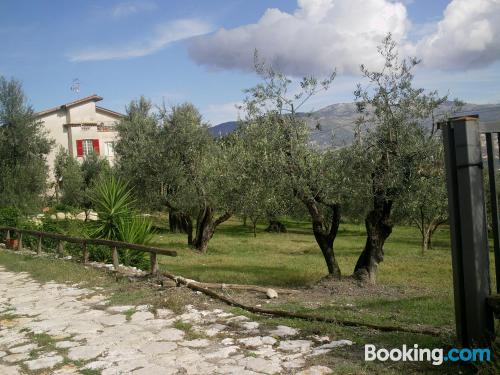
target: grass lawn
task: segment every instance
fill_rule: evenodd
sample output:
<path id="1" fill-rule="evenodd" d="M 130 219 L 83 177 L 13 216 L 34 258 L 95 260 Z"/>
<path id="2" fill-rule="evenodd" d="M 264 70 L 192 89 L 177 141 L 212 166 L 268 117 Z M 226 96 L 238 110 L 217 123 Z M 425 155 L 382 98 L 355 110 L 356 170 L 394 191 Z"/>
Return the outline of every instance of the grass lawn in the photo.
<path id="1" fill-rule="evenodd" d="M 218 229 L 210 243 L 207 255 L 201 255 L 187 247 L 184 234 L 157 234 L 154 244 L 178 250 L 177 258 L 160 257 L 161 267 L 177 274 L 201 281 L 254 284 L 270 286 L 303 287 L 315 283 L 326 275 L 326 267 L 319 248 L 316 244 L 308 223 L 300 222 L 287 222 L 288 233 L 282 234 L 264 232 L 264 226 L 260 227 L 256 238 L 249 228 L 244 227 L 234 219 L 225 223 Z M 434 248 L 425 255 L 421 254 L 418 231 L 409 227 L 396 227 L 385 247 L 385 258 L 379 269 L 378 286 L 361 293 L 351 283 L 341 290 L 335 290 L 329 304 L 316 307 L 316 311 L 328 312 L 334 310 L 336 316 L 362 317 L 367 320 L 392 322 L 396 314 L 400 322 L 406 323 L 453 327 L 453 307 L 451 261 L 449 246 L 449 234 L 446 228 L 437 232 L 433 242 Z M 360 225 L 341 224 L 339 234 L 335 242 L 335 250 L 339 264 L 344 275 L 351 274 L 365 240 L 364 228 Z M 298 302 L 288 307 L 303 310 Z"/>

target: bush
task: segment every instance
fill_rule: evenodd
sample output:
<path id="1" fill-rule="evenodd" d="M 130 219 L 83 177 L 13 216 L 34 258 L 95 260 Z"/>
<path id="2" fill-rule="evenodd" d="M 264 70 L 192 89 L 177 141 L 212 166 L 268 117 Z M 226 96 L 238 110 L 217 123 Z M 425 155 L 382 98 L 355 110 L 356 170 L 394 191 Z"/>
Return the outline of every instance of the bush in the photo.
<path id="1" fill-rule="evenodd" d="M 4 208 L 0 208 L 0 226 L 18 227 L 23 223 L 24 219 L 22 214 L 20 210 L 14 207 L 6 207 Z"/>

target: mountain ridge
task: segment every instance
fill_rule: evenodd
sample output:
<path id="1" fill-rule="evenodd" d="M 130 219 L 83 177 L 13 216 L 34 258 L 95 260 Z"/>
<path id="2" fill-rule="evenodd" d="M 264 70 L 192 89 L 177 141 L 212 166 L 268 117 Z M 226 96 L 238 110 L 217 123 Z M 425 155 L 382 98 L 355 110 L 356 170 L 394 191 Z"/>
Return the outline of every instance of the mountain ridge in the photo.
<path id="1" fill-rule="evenodd" d="M 355 120 L 359 115 L 356 109 L 356 104 L 352 102 L 350 103 L 335 103 L 309 113 L 300 113 L 304 118 L 311 130 L 311 142 L 321 147 L 330 146 L 334 146 L 339 147 L 351 143 L 353 137 Z M 449 101 L 443 104 L 437 112 L 437 117 L 447 114 L 454 116 L 470 114 L 479 114 L 481 122 L 500 121 L 500 103 L 496 104 L 481 104 L 465 103 L 459 112 L 450 112 L 453 108 L 453 102 Z M 214 136 L 220 137 L 230 133 L 238 126 L 238 121 L 228 121 L 209 128 L 210 133 Z M 430 119 L 424 122 L 428 127 L 432 123 Z"/>

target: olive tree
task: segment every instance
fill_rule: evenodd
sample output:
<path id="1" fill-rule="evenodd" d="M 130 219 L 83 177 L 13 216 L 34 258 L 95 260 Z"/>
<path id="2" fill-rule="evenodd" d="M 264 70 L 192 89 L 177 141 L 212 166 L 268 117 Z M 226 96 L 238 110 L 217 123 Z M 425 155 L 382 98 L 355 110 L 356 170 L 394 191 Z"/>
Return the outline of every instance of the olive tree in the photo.
<path id="1" fill-rule="evenodd" d="M 436 92 L 427 92 L 423 89 L 413 87 L 413 71 L 420 61 L 415 58 L 399 58 L 396 44 L 389 34 L 383 41 L 378 50 L 384 61 L 382 69 L 372 71 L 362 65 L 361 70 L 364 77 L 368 82 L 366 86 L 359 84 L 355 92 L 356 103 L 360 116 L 358 123 L 367 131 L 359 132 L 351 148 L 352 158 L 357 160 L 349 171 L 353 181 L 362 179 L 362 183 L 353 186 L 354 189 L 361 188 L 357 195 L 364 198 L 362 202 L 369 202 L 365 217 L 365 224 L 367 236 L 366 243 L 354 269 L 355 276 L 372 283 L 376 282 L 377 267 L 384 257 L 384 243 L 391 234 L 393 226 L 392 218 L 393 206 L 405 193 L 415 172 L 415 163 L 422 155 L 421 150 L 415 147 L 415 140 L 425 136 L 427 130 L 423 124 L 425 120 L 430 117 L 435 109 L 445 101 L 447 97 L 439 97 Z"/>
<path id="2" fill-rule="evenodd" d="M 303 205 L 309 214 L 315 239 L 322 252 L 329 274 L 337 279 L 342 275 L 335 256 L 333 245 L 340 222 L 340 206 L 336 192 L 336 182 L 330 179 L 330 168 L 325 162 L 325 156 L 323 152 L 314 148 L 310 143 L 310 130 L 299 111 L 309 98 L 321 91 L 328 89 L 335 77 L 335 73 L 321 81 L 313 77 L 305 77 L 295 85 L 292 79 L 258 61 L 257 56 L 255 67 L 263 82 L 245 91 L 247 95 L 243 106 L 247 114 L 247 122 L 264 128 L 269 156 L 276 166 L 275 179 L 286 186 L 290 195 Z M 298 87 L 295 94 L 289 94 L 296 87 Z"/>
<path id="3" fill-rule="evenodd" d="M 48 171 L 46 159 L 54 143 L 49 137 L 41 122 L 37 121 L 33 109 L 28 103 L 20 83 L 15 80 L 8 80 L 0 76 L 0 202 L 0 206 L 12 206 L 24 211 L 33 211 L 41 206 L 43 195 L 46 191 L 47 185 Z"/>
<path id="4" fill-rule="evenodd" d="M 234 201 L 237 194 L 237 175 L 235 165 L 232 160 L 234 143 L 231 139 L 215 139 L 208 133 L 208 125 L 204 123 L 198 110 L 190 102 L 162 111 L 162 116 L 160 136 L 162 153 L 161 160 L 163 183 L 163 198 L 167 206 L 184 217 L 188 223 L 188 242 L 201 252 L 206 252 L 209 242 L 219 225 L 230 218 L 235 209 Z M 191 227 L 192 219 L 196 219 L 195 234 L 193 239 Z"/>

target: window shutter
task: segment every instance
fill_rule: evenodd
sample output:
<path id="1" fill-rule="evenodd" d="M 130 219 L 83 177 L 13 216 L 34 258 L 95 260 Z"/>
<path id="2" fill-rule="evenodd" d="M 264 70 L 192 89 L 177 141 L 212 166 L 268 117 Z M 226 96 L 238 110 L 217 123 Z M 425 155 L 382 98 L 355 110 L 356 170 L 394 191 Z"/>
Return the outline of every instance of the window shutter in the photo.
<path id="1" fill-rule="evenodd" d="M 100 155 L 99 141 L 98 139 L 94 139 L 92 140 L 94 152 L 98 155 Z"/>
<path id="2" fill-rule="evenodd" d="M 76 140 L 77 157 L 82 157 L 83 155 L 83 141 L 81 140 Z"/>

